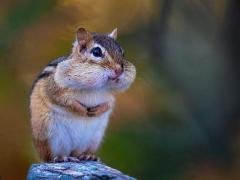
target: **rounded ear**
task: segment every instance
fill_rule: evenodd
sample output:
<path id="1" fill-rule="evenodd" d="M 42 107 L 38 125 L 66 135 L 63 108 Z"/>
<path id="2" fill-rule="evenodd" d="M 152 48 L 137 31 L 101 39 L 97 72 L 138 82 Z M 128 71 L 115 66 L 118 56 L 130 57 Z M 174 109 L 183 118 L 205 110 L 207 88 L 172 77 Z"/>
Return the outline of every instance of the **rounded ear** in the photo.
<path id="1" fill-rule="evenodd" d="M 110 37 L 114 39 L 115 41 L 117 38 L 117 28 L 115 28 L 112 32 L 108 34 L 108 37 Z"/>
<path id="2" fill-rule="evenodd" d="M 91 33 L 89 33 L 86 29 L 81 27 L 82 28 L 78 28 L 76 35 L 76 37 L 77 41 L 80 46 L 80 50 L 85 47 L 86 47 L 87 43 L 92 40 L 92 36 Z"/>

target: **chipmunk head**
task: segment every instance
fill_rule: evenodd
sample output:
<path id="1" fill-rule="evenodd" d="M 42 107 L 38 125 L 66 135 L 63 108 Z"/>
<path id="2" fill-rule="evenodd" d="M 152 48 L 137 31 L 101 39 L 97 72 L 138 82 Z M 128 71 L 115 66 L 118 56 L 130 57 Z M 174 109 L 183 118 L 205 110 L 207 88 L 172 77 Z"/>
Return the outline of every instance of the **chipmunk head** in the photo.
<path id="1" fill-rule="evenodd" d="M 76 40 L 73 45 L 72 53 L 69 59 L 60 63 L 56 70 L 55 79 L 61 87 L 68 87 L 78 89 L 86 89 L 105 88 L 117 90 L 123 90 L 130 86 L 133 81 L 134 81 L 136 72 L 134 65 L 127 61 L 124 57 L 123 49 L 120 46 L 116 41 L 117 35 L 117 29 L 115 29 L 110 33 L 106 35 L 101 35 L 96 33 L 92 33 L 88 32 L 85 28 L 78 28 L 76 35 Z"/>

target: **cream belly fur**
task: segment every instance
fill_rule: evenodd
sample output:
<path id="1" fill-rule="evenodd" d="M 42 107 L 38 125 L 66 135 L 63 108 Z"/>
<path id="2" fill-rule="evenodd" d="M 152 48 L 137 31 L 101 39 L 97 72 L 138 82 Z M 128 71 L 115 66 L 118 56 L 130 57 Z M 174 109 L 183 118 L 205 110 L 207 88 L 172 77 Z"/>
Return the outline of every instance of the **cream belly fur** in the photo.
<path id="1" fill-rule="evenodd" d="M 94 151 L 98 148 L 104 135 L 105 130 L 108 123 L 109 116 L 111 112 L 110 110 L 104 113 L 98 117 L 92 117 L 94 118 L 88 117 L 84 118 L 67 111 L 63 108 L 58 106 L 54 106 L 52 110 L 52 117 L 53 117 L 52 121 L 49 125 L 49 139 L 53 157 L 60 156 L 69 156 L 73 151 L 77 151 L 82 153 L 90 149 Z"/>

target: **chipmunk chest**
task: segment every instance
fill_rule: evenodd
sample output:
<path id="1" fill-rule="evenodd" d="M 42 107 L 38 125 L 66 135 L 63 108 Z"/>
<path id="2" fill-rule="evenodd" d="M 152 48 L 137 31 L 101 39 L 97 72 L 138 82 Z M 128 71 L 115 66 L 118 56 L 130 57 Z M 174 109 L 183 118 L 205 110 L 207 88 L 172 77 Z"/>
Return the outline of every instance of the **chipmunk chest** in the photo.
<path id="1" fill-rule="evenodd" d="M 56 156 L 60 154 L 69 155 L 72 151 L 77 149 L 83 152 L 87 150 L 91 145 L 95 139 L 97 139 L 98 134 L 104 133 L 108 120 L 108 113 L 100 117 L 88 118 L 80 117 L 66 111 L 60 107 L 55 107 L 54 114 L 51 123 L 49 127 L 50 133 L 50 142 L 53 154 Z"/>
<path id="2" fill-rule="evenodd" d="M 82 91 L 80 92 L 76 92 L 71 95 L 74 99 L 76 99 L 83 104 L 87 106 L 95 106 L 105 102 L 112 102 L 114 101 L 114 97 L 110 94 L 106 92 L 102 91 Z"/>

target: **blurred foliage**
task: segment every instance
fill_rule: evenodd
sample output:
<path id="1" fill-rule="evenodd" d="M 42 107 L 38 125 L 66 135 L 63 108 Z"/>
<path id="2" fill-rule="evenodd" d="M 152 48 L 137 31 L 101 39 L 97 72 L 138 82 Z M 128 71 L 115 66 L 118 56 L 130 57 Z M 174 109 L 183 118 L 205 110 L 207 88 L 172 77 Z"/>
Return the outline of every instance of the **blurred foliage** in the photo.
<path id="1" fill-rule="evenodd" d="M 240 95 L 239 72 L 240 44 L 240 6 L 238 0 L 184 0 L 180 1 L 168 0 L 137 0 L 127 1 L 107 0 L 103 1 L 63 0 L 43 0 L 39 1 L 27 0 L 1 0 L 0 13 L 0 80 L 1 84 L 0 97 L 0 139 L 2 146 L 0 150 L 0 178 L 5 179 L 25 179 L 30 164 L 37 161 L 36 154 L 32 146 L 30 126 L 28 114 L 28 97 L 31 84 L 39 71 L 50 61 L 55 58 L 69 53 L 75 34 L 76 27 L 83 26 L 94 32 L 106 33 L 118 26 L 119 32 L 118 40 L 124 49 L 127 58 L 137 66 L 137 78 L 135 83 L 126 93 L 118 95 L 116 107 L 99 154 L 102 160 L 108 164 L 140 179 L 240 179 L 239 166 L 240 148 L 239 139 Z"/>

